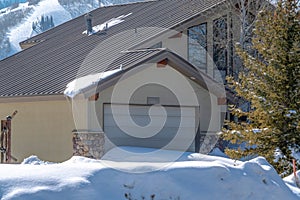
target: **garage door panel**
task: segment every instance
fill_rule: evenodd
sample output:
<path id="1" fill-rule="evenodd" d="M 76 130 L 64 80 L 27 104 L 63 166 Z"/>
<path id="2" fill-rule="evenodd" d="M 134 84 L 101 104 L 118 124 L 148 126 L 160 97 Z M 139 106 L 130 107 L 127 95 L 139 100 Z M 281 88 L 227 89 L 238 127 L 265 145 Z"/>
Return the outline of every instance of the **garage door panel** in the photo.
<path id="1" fill-rule="evenodd" d="M 152 106 L 144 106 L 136 105 L 138 106 L 133 105 L 127 106 L 129 105 L 117 105 L 105 104 L 104 114 L 112 114 L 112 113 L 123 116 L 127 116 L 128 110 L 129 107 L 129 113 L 132 115 L 144 116 L 149 114 L 149 110 Z M 168 114 L 168 116 L 172 117 L 173 116 L 178 117 L 178 114 L 181 107 L 164 106 L 164 109 L 167 110 Z M 194 107 L 182 107 L 181 114 L 184 117 L 194 117 Z M 153 106 L 154 108 L 155 106 L 155 105 Z"/>
<path id="2" fill-rule="evenodd" d="M 179 139 L 183 139 L 188 136 L 184 135 L 186 134 L 175 134 L 178 132 L 178 128 L 163 128 L 160 132 L 151 137 L 148 138 L 151 139 L 157 139 L 155 138 L 162 139 L 172 139 L 175 137 Z M 107 129 L 105 129 L 105 133 L 107 134 L 110 139 L 122 138 L 131 137 L 139 137 L 138 135 L 136 136 L 129 133 L 127 134 L 117 127 L 107 127 Z M 189 132 L 194 131 L 190 129 L 192 128 L 187 129 L 186 127 L 186 129 L 182 129 L 183 132 Z M 142 137 L 142 132 L 141 135 Z"/>
<path id="3" fill-rule="evenodd" d="M 112 113 L 111 105 L 107 103 L 104 107 L 104 131 L 107 137 L 114 145 L 121 146 L 137 146 L 157 148 L 163 148 L 168 145 L 169 150 L 170 149 L 186 150 L 188 145 L 189 151 L 194 151 L 195 123 L 195 113 L 196 109 L 193 107 L 165 107 L 168 117 L 159 115 L 162 111 L 159 111 L 153 115 L 155 119 L 158 119 L 163 122 L 166 117 L 166 121 L 163 127 L 158 133 L 153 136 L 145 138 L 139 138 L 139 135 L 130 135 L 136 128 L 134 124 L 130 123 L 130 118 L 138 125 L 143 127 L 148 125 L 151 121 L 149 115 L 148 116 L 150 106 L 141 106 L 131 105 L 129 106 L 130 116 L 128 116 L 128 105 L 113 105 L 114 109 Z M 118 126 L 127 127 L 122 130 Z M 129 131 L 129 134 L 125 133 L 123 130 Z M 119 120 L 117 124 L 115 120 Z M 142 132 L 140 136 L 144 136 Z M 150 127 L 155 127 L 155 124 Z"/>
<path id="4" fill-rule="evenodd" d="M 177 122 L 175 121 L 166 122 L 165 124 L 167 124 L 169 128 L 170 127 L 177 128 L 179 127 L 179 125 L 184 128 L 189 128 L 195 124 L 194 119 L 190 119 L 188 122 L 184 122 L 180 124 L 180 121 Z M 147 122 L 140 120 L 132 120 L 139 126 L 144 127 L 150 124 L 150 119 L 149 122 Z M 125 120 L 119 121 L 117 125 L 123 127 L 130 127 L 130 125 L 128 125 L 127 119 Z M 107 122 L 106 127 L 113 127 L 117 124 L 112 120 L 111 120 Z M 161 125 L 155 125 L 155 124 L 151 126 L 154 127 L 161 127 Z M 163 123 L 164 120 L 160 121 Z"/>

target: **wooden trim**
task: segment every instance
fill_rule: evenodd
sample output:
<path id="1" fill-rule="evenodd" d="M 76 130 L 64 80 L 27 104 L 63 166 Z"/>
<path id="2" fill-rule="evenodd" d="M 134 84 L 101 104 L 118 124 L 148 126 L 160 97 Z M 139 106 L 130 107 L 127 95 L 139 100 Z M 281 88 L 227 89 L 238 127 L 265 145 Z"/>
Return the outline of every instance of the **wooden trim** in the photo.
<path id="1" fill-rule="evenodd" d="M 165 58 L 165 59 L 158 62 L 157 64 L 157 68 L 165 68 L 168 64 L 168 58 Z"/>
<path id="2" fill-rule="evenodd" d="M 19 43 L 19 47 L 20 46 L 22 50 L 24 50 L 31 47 L 37 45 L 35 44 L 40 44 L 38 43 L 45 41 L 43 40 L 35 40 L 31 41 L 24 41 Z"/>
<path id="3" fill-rule="evenodd" d="M 99 93 L 97 93 L 93 95 L 88 98 L 89 101 L 97 101 L 99 98 Z"/>
<path id="4" fill-rule="evenodd" d="M 21 43 L 19 44 L 22 50 L 24 50 L 31 47 L 36 45 L 38 43 Z"/>
<path id="5" fill-rule="evenodd" d="M 226 105 L 227 103 L 227 98 L 225 97 L 219 97 L 218 100 L 218 105 Z"/>
<path id="6" fill-rule="evenodd" d="M 182 31 L 175 34 L 174 35 L 169 37 L 169 39 L 180 38 L 181 38 L 183 34 L 182 32 Z"/>

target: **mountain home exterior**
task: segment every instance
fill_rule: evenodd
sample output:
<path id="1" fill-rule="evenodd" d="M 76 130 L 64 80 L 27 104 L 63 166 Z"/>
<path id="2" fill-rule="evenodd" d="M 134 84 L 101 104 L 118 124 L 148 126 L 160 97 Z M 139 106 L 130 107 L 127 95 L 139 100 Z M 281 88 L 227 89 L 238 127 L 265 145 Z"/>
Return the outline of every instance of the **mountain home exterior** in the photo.
<path id="1" fill-rule="evenodd" d="M 86 35 L 86 18 L 81 16 L 39 35 L 20 43 L 23 51 L 0 62 L 1 71 L 0 78 L 0 113 L 3 118 L 18 109 L 18 115 L 13 119 L 12 138 L 12 154 L 20 161 L 33 154 L 44 160 L 55 161 L 64 161 L 74 154 L 97 158 L 114 146 L 137 146 L 207 152 L 216 142 L 216 133 L 220 130 L 225 111 L 226 98 L 222 85 L 222 77 L 236 70 L 232 58 L 232 43 L 227 42 L 239 38 L 239 24 L 233 13 L 236 7 L 228 6 L 225 1 L 213 0 L 159 0 L 125 5 L 102 7 L 91 12 L 95 33 Z M 71 98 L 64 95 L 65 87 L 74 79 L 106 71 L 113 71 L 117 72 L 102 79 L 98 82 L 83 88 Z M 151 124 L 148 111 L 155 122 L 165 121 L 162 129 Z M 128 117 L 128 109 L 132 120 L 124 116 L 124 112 Z M 151 135 L 149 130 L 155 131 L 156 135 Z"/>

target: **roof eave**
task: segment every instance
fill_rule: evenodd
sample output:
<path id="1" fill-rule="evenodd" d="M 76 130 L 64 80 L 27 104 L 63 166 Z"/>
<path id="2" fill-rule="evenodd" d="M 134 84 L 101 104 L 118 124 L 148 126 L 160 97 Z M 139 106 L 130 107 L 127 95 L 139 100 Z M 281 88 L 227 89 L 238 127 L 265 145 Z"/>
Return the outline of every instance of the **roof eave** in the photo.
<path id="1" fill-rule="evenodd" d="M 0 99 L 0 103 L 13 103 L 30 102 L 47 101 L 59 101 L 66 100 L 66 97 L 62 94 L 50 94 L 52 95 L 46 94 L 39 94 L 35 95 L 28 95 L 10 96 L 1 96 Z"/>

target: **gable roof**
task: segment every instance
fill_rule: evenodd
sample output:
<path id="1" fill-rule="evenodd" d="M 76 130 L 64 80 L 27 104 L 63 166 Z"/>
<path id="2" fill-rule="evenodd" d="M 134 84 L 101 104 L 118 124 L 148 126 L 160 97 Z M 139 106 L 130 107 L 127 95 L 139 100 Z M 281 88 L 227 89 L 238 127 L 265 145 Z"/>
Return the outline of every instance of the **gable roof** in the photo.
<path id="1" fill-rule="evenodd" d="M 67 84 L 77 77 L 80 70 L 79 77 L 91 73 L 99 72 L 107 67 L 100 62 L 112 54 L 117 54 L 124 50 L 130 49 L 147 40 L 156 36 L 159 32 L 157 28 L 143 28 L 146 27 L 157 27 L 165 29 L 175 29 L 181 25 L 199 15 L 203 12 L 223 2 L 222 0 L 159 0 L 123 5 L 103 7 L 90 12 L 93 16 L 93 25 L 101 24 L 111 19 L 124 15 L 128 15 L 121 23 L 108 29 L 105 33 L 95 34 L 89 36 L 82 33 L 87 29 L 83 15 L 23 42 L 23 44 L 33 42 L 37 44 L 1 61 L 0 62 L 0 97 L 30 96 L 41 95 L 53 95 L 62 94 Z M 96 49 L 102 55 L 103 59 L 99 59 L 98 54 L 90 53 Z M 104 43 L 112 38 L 115 38 L 108 44 Z M 82 70 L 83 65 L 87 66 Z"/>
<path id="2" fill-rule="evenodd" d="M 189 79 L 195 82 L 202 87 L 212 93 L 218 97 L 225 97 L 225 90 L 223 84 L 217 82 L 208 76 L 203 72 L 199 70 L 185 59 L 173 52 L 168 49 L 164 48 L 159 48 L 157 49 L 150 49 L 138 50 L 122 52 L 119 54 L 123 54 L 110 65 L 106 70 L 113 70 L 118 69 L 121 64 L 123 66 L 122 70 L 106 78 L 101 80 L 97 83 L 86 88 L 81 91 L 86 98 L 91 96 L 96 92 L 100 92 L 110 86 L 115 84 L 120 78 L 123 74 L 136 68 L 143 66 L 143 64 L 153 63 L 154 64 L 164 63 L 164 61 L 170 66 L 184 75 Z"/>

